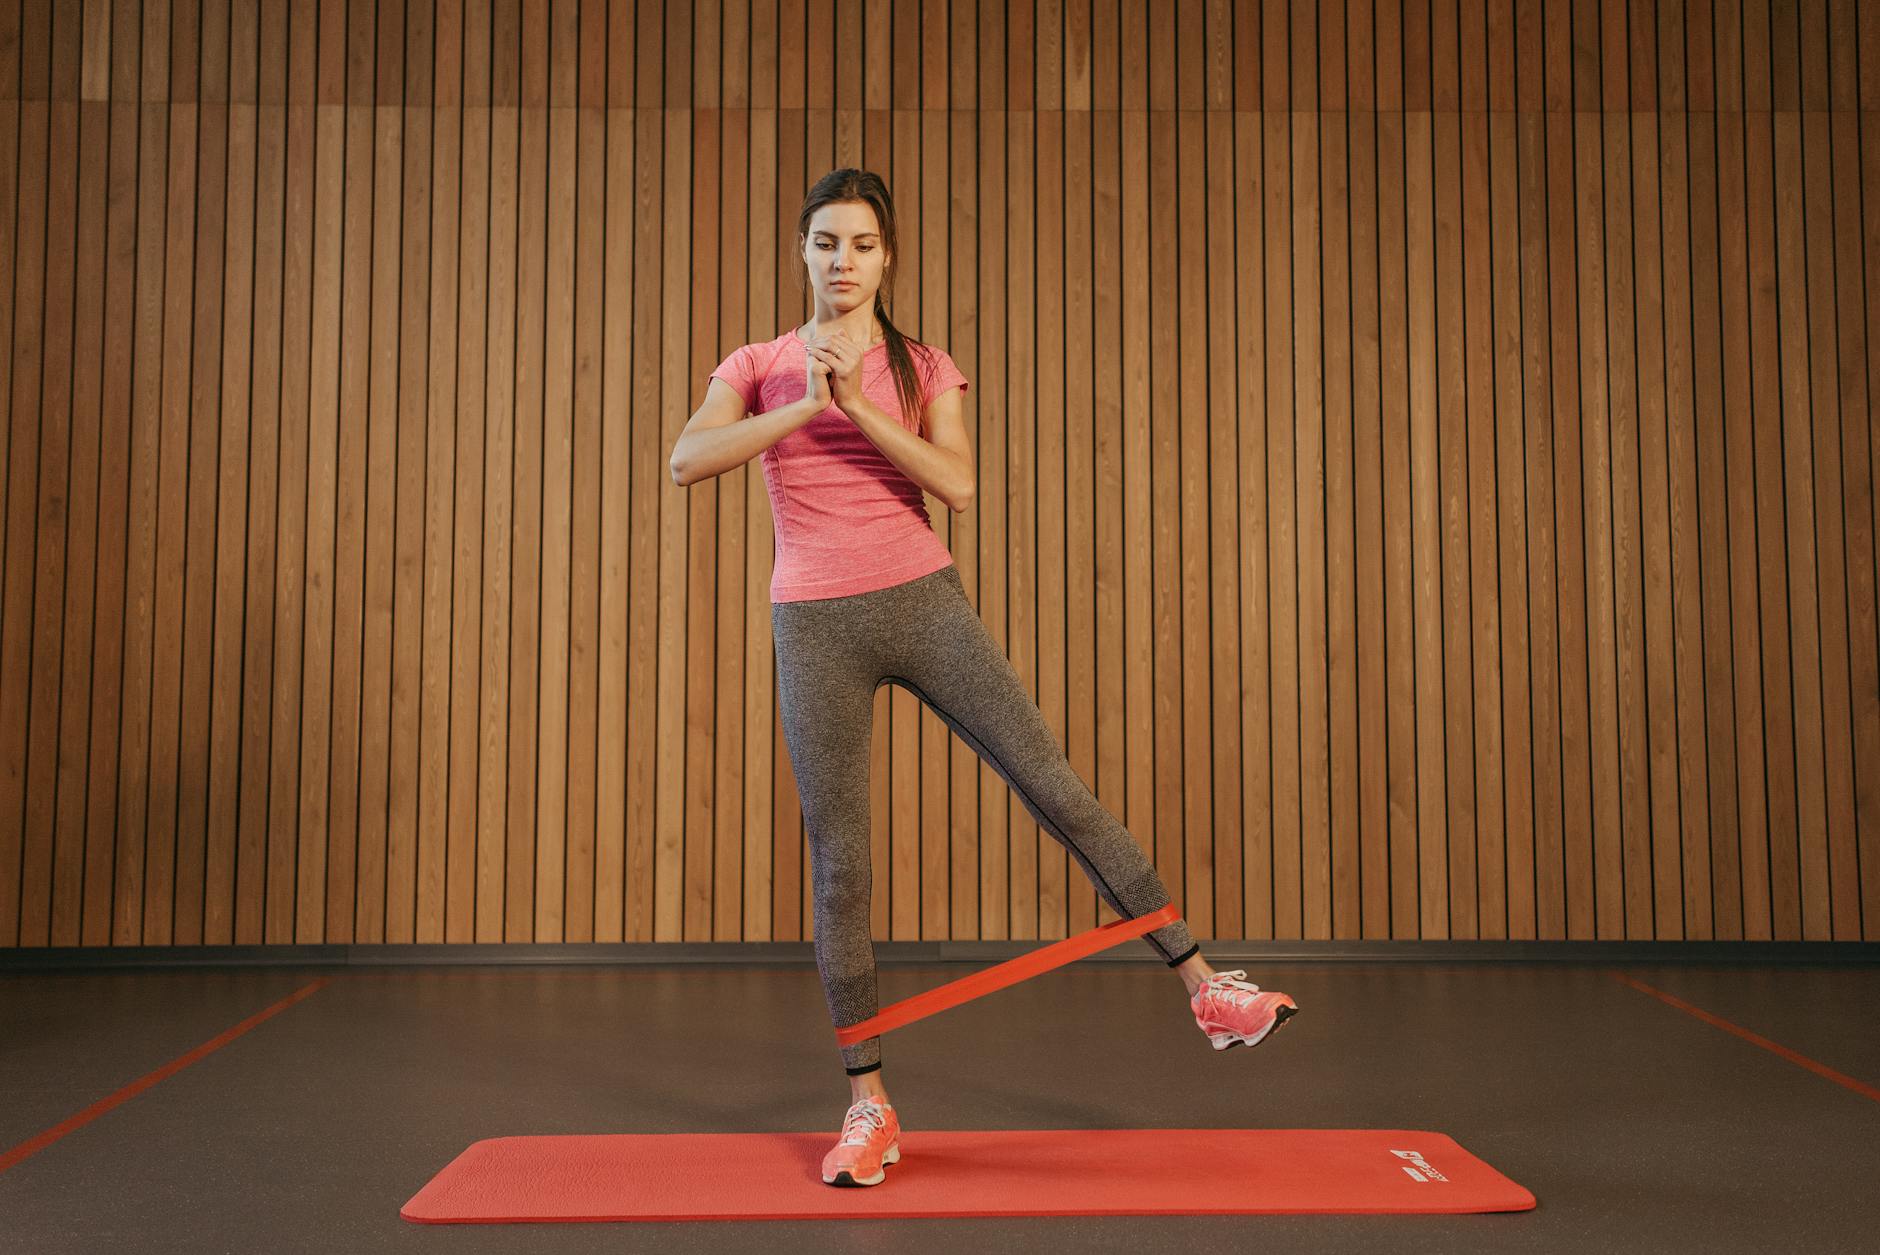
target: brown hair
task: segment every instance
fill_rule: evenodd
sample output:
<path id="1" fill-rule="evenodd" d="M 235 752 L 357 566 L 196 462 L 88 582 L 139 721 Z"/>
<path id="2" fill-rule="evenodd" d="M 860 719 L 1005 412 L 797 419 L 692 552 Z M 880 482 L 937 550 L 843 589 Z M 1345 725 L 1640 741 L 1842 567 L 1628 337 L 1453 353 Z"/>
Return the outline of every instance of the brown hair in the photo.
<path id="1" fill-rule="evenodd" d="M 871 206 L 879 223 L 883 246 L 889 259 L 899 258 L 896 217 L 885 182 L 874 172 L 856 168 L 840 168 L 823 175 L 809 190 L 800 209 L 797 228 L 799 252 L 809 232 L 812 217 L 819 208 L 832 203 L 861 202 Z M 915 431 L 921 428 L 924 407 L 922 393 L 911 350 L 921 347 L 924 359 L 929 359 L 928 347 L 904 333 L 891 322 L 888 306 L 894 264 L 891 260 L 876 294 L 876 317 L 884 332 L 889 361 L 904 416 L 912 416 Z"/>

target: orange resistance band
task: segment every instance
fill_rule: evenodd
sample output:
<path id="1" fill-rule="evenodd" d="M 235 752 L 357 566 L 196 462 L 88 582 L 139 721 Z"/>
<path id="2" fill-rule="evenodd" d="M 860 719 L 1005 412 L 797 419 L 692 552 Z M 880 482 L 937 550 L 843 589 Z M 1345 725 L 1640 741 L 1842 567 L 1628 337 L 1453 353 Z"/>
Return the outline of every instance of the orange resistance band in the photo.
<path id="1" fill-rule="evenodd" d="M 1145 934 L 1181 918 L 1173 902 L 1150 914 L 1130 919 L 1120 919 L 1038 949 L 892 1004 L 868 1019 L 836 1030 L 838 1043 L 845 1046 L 910 1023 Z"/>

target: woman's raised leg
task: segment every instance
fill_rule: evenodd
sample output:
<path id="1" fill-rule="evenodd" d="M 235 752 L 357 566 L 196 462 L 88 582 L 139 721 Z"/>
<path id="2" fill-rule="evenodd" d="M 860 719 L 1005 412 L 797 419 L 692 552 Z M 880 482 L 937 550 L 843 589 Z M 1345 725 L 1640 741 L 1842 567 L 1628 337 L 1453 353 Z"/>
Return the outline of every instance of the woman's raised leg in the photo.
<path id="1" fill-rule="evenodd" d="M 883 630 L 910 643 L 900 654 L 902 673 L 887 678 L 914 693 L 1007 782 L 1040 827 L 1065 847 L 1106 902 L 1123 918 L 1136 918 L 1166 906 L 1172 899 L 1153 865 L 1125 826 L 1097 799 L 1071 765 L 1043 715 L 965 595 L 955 567 L 947 567 L 945 579 L 923 584 L 928 595 L 896 602 L 895 611 L 907 621 Z M 1178 967 L 1200 951 L 1184 920 L 1177 920 L 1144 936 L 1169 967 Z"/>

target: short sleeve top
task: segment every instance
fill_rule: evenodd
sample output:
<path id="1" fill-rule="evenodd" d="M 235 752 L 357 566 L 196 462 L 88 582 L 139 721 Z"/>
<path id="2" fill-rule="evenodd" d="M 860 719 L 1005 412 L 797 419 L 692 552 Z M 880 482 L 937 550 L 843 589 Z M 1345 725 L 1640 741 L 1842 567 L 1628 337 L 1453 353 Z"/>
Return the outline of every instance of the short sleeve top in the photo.
<path id="1" fill-rule="evenodd" d="M 775 558 L 770 590 L 772 603 L 848 596 L 898 584 L 935 572 L 953 562 L 950 553 L 931 527 L 920 486 L 905 475 L 833 401 L 826 409 L 759 455 L 773 512 Z M 750 414 L 762 414 L 801 399 L 807 392 L 808 347 L 793 328 L 770 342 L 739 346 L 710 373 L 737 391 Z M 909 430 L 919 432 L 920 416 L 903 414 L 884 341 L 865 350 L 861 369 L 863 395 Z M 968 382 L 948 353 L 933 346 L 909 344 L 921 385 L 922 408 L 951 387 L 968 388 Z"/>

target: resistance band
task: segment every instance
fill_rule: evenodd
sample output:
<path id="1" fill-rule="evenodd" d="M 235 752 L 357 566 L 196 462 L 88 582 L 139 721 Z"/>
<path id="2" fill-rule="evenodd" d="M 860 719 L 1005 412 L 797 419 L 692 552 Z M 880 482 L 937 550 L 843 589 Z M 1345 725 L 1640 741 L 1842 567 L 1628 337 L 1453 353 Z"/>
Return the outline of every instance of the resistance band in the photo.
<path id="1" fill-rule="evenodd" d="M 1131 919 L 1119 919 L 892 1004 L 868 1019 L 836 1030 L 839 1045 L 848 1045 L 926 1017 L 1142 935 L 1181 918 L 1173 902 L 1155 912 Z"/>

